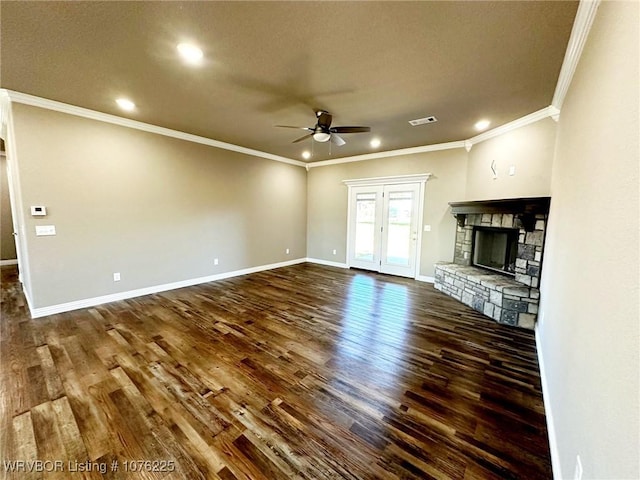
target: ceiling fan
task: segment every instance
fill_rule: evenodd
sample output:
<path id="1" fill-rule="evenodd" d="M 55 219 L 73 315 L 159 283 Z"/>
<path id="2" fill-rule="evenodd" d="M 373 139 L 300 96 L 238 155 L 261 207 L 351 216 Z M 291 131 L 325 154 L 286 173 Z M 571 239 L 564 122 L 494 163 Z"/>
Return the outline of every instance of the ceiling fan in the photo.
<path id="1" fill-rule="evenodd" d="M 331 127 L 332 115 L 326 111 L 322 110 L 316 111 L 317 122 L 314 127 L 300 127 L 284 125 L 275 125 L 277 127 L 301 129 L 311 132 L 295 140 L 291 143 L 298 143 L 308 138 L 312 138 L 318 142 L 325 142 L 330 141 L 340 147 L 346 143 L 344 139 L 337 134 L 355 133 L 370 132 L 370 127 L 362 126 L 341 126 Z"/>

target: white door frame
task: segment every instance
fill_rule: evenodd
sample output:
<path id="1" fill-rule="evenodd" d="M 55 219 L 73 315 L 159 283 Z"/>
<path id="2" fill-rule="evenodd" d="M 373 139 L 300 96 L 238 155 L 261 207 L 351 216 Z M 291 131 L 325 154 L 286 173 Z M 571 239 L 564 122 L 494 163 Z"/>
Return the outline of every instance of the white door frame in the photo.
<path id="1" fill-rule="evenodd" d="M 24 210 L 15 143 L 15 134 L 10 100 L 6 90 L 0 90 L 0 135 L 5 140 L 7 175 L 14 234 L 14 238 L 16 246 L 16 254 L 18 265 L 19 281 L 21 282 L 29 310 L 32 311 L 31 283 L 28 253 L 26 245 L 26 232 Z"/>
<path id="2" fill-rule="evenodd" d="M 346 259 L 347 267 L 351 268 L 351 247 L 350 228 L 352 220 L 351 216 L 352 212 L 350 207 L 353 200 L 353 187 L 362 186 L 370 186 L 374 185 L 379 186 L 398 184 L 407 184 L 416 183 L 420 184 L 419 193 L 417 228 L 416 253 L 415 275 L 414 280 L 420 277 L 420 270 L 422 239 L 422 230 L 424 211 L 425 186 L 427 181 L 432 174 L 426 173 L 424 174 L 417 174 L 397 176 L 377 177 L 343 180 L 343 183 L 348 187 L 347 230 Z"/>

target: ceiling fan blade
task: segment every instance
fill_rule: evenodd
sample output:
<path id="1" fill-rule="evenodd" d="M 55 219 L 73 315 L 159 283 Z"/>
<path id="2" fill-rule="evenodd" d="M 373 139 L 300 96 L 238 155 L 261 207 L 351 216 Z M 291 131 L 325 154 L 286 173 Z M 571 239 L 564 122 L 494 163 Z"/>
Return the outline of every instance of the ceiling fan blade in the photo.
<path id="1" fill-rule="evenodd" d="M 345 144 L 346 143 L 345 140 L 338 135 L 334 133 L 332 133 L 330 138 L 331 142 L 335 144 L 337 146 L 341 146 Z"/>
<path id="2" fill-rule="evenodd" d="M 318 116 L 318 120 L 317 124 L 324 129 L 328 129 L 330 127 L 332 120 L 332 115 L 325 111 L 319 111 L 317 115 Z"/>
<path id="3" fill-rule="evenodd" d="M 275 125 L 275 127 L 286 128 L 290 128 L 307 130 L 312 131 L 313 129 L 309 127 L 290 126 L 288 125 Z"/>
<path id="4" fill-rule="evenodd" d="M 331 133 L 362 133 L 371 131 L 371 127 L 359 126 L 339 126 L 337 127 L 330 128 Z"/>
<path id="5" fill-rule="evenodd" d="M 302 141 L 308 138 L 310 138 L 314 135 L 311 133 L 310 134 L 304 135 L 304 136 L 297 139 L 292 142 L 293 143 L 297 143 Z"/>

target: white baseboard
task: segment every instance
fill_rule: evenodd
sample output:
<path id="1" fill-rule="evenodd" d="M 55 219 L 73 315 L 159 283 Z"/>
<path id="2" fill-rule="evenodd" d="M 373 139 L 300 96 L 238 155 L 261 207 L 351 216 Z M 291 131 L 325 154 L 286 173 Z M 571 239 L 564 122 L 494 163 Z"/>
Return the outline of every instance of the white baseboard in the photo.
<path id="1" fill-rule="evenodd" d="M 195 285 L 229 278 L 288 266 L 306 262 L 306 257 L 293 260 L 254 267 L 191 279 L 122 292 L 79 300 L 45 307 L 33 308 L 32 303 L 27 295 L 27 301 L 32 318 L 38 318 L 51 315 L 94 306 L 102 304 L 161 292 Z"/>
<path id="2" fill-rule="evenodd" d="M 28 309 L 32 316 L 34 319 L 32 311 L 33 312 L 34 311 L 33 304 L 31 300 L 30 295 L 26 288 L 25 288 L 23 284 L 21 284 L 23 294 L 26 300 L 27 305 Z"/>
<path id="3" fill-rule="evenodd" d="M 18 263 L 17 259 L 8 259 L 4 260 L 0 260 L 0 266 L 6 266 L 13 265 L 17 265 Z"/>
<path id="4" fill-rule="evenodd" d="M 419 281 L 429 283 L 433 283 L 435 282 L 435 278 L 431 276 L 428 276 L 420 275 L 416 277 L 416 280 Z"/>
<path id="5" fill-rule="evenodd" d="M 322 265 L 335 267 L 340 268 L 349 268 L 347 264 L 345 263 L 329 261 L 321 259 L 311 258 L 307 258 L 306 261 L 310 263 L 313 263 Z"/>
<path id="6" fill-rule="evenodd" d="M 321 259 L 313 258 L 307 258 L 306 261 L 312 263 L 340 268 L 349 268 L 349 266 L 345 263 L 329 261 Z M 435 278 L 431 276 L 418 275 L 415 280 L 428 283 L 434 283 Z"/>
<path id="7" fill-rule="evenodd" d="M 548 433 L 551 457 L 552 471 L 554 479 L 561 479 L 560 462 L 557 440 L 555 429 L 555 425 L 552 412 L 548 386 L 546 379 L 546 371 L 543 354 L 540 345 L 541 345 L 539 329 L 539 324 L 536 322 L 535 331 L 536 347 L 538 359 L 541 380 L 543 400 L 545 409 L 545 415 Z"/>

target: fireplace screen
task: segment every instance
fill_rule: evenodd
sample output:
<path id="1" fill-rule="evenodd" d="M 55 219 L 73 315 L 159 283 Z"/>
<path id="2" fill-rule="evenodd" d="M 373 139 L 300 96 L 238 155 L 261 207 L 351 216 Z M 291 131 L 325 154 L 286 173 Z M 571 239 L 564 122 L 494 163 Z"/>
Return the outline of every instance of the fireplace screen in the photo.
<path id="1" fill-rule="evenodd" d="M 472 252 L 472 260 L 474 265 L 482 267 L 505 274 L 515 275 L 515 262 L 517 254 L 518 236 L 518 229 L 512 229 L 494 228 L 484 227 L 475 227 L 474 232 Z"/>

